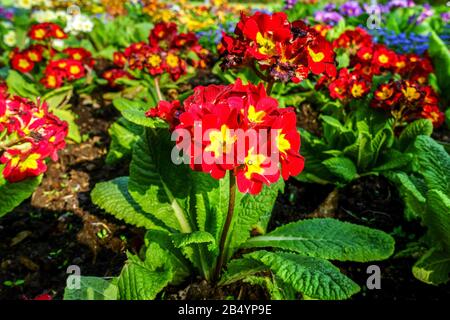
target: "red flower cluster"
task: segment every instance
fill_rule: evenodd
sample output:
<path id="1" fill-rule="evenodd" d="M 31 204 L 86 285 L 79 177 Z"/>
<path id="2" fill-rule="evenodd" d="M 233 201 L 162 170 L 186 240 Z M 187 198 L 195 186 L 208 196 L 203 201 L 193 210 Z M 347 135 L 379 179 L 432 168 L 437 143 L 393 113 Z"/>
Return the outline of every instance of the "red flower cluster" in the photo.
<path id="1" fill-rule="evenodd" d="M 41 41 L 53 39 L 66 39 L 67 35 L 60 26 L 54 23 L 47 22 L 45 23 L 40 23 L 32 25 L 27 35 L 32 39 L 37 41 Z"/>
<path id="2" fill-rule="evenodd" d="M 406 80 L 392 82 L 380 85 L 375 91 L 371 106 L 375 108 L 379 108 L 390 111 L 397 118 L 407 121 L 411 121 L 420 118 L 430 119 L 433 123 L 434 127 L 438 127 L 442 125 L 445 119 L 444 115 L 440 110 L 438 106 L 438 98 L 436 94 L 430 86 L 425 86 L 418 83 Z"/>
<path id="3" fill-rule="evenodd" d="M 374 43 L 371 36 L 364 30 L 358 27 L 353 30 L 347 30 L 338 37 L 333 43 L 334 49 L 344 49 L 350 54 L 350 68 L 357 70 L 367 79 L 371 81 L 374 75 L 379 75 L 385 72 L 389 72 L 399 74 L 404 78 L 413 80 L 423 84 L 428 81 L 428 75 L 434 71 L 430 60 L 427 56 L 421 57 L 415 54 L 397 54 L 393 51 L 389 49 L 384 45 Z"/>
<path id="4" fill-rule="evenodd" d="M 108 81 L 108 85 L 113 88 L 117 87 L 118 86 L 116 82 L 116 80 L 123 78 L 133 79 L 131 78 L 133 78 L 127 71 L 120 69 L 118 69 L 114 68 L 116 69 L 111 69 L 107 71 L 105 71 L 102 75 L 102 77 Z"/>
<path id="5" fill-rule="evenodd" d="M 330 95 L 333 99 L 345 100 L 352 99 L 359 99 L 365 96 L 370 90 L 370 82 L 363 76 L 359 70 L 355 70 L 351 72 L 346 68 L 344 68 L 339 71 L 338 77 L 334 78 L 330 78 L 325 76 L 319 79 L 318 84 L 317 82 L 318 87 L 322 86 L 324 81 L 328 81 L 328 88 Z"/>
<path id="6" fill-rule="evenodd" d="M 68 127 L 66 123 L 47 111 L 47 105 L 38 101 L 36 104 L 28 100 L 17 96 L 11 97 L 4 92 L 0 93 L 0 138 L 0 162 L 5 165 L 3 172 L 3 176 L 10 182 L 17 182 L 30 177 L 34 177 L 39 175 L 46 171 L 45 159 L 49 157 L 55 161 L 58 159 L 57 151 L 64 148 L 65 144 L 64 140 L 68 132 Z"/>
<path id="7" fill-rule="evenodd" d="M 173 81 L 178 80 L 182 75 L 186 74 L 188 65 L 202 68 L 206 66 L 206 60 L 208 56 L 208 51 L 199 44 L 198 39 L 194 33 L 177 33 L 177 24 L 160 22 L 151 30 L 148 43 L 142 42 L 132 44 L 126 48 L 124 52 L 115 52 L 113 58 L 115 63 L 119 68 L 123 68 L 127 66 L 132 70 L 137 69 L 146 71 L 153 76 L 157 76 L 163 73 L 168 73 Z M 188 53 L 195 53 L 193 55 Z"/>
<path id="8" fill-rule="evenodd" d="M 47 88 L 57 88 L 61 87 L 65 80 L 70 81 L 80 79 L 86 75 L 86 69 L 81 61 L 68 58 L 62 58 L 64 59 L 53 60 L 48 63 L 46 67 L 44 72 L 44 76 L 41 80 L 41 83 Z"/>
<path id="9" fill-rule="evenodd" d="M 262 71 L 264 80 L 269 80 L 286 82 L 291 81 L 296 83 L 306 79 L 310 71 L 315 74 L 325 73 L 330 76 L 336 76 L 336 70 L 332 45 L 321 35 L 322 31 L 309 27 L 301 21 L 289 22 L 285 13 L 281 12 L 270 15 L 258 12 L 251 16 L 242 15 L 233 35 L 224 34 L 218 49 L 223 59 L 222 68 L 235 68 L 247 65 L 253 68 L 258 68 Z"/>
<path id="10" fill-rule="evenodd" d="M 46 50 L 45 46 L 39 44 L 33 45 L 22 51 L 20 51 L 16 47 L 12 52 L 10 57 L 11 59 L 11 67 L 14 69 L 23 73 L 27 73 L 33 70 L 35 66 L 35 64 L 41 62 L 43 59 L 43 55 Z"/>
<path id="11" fill-rule="evenodd" d="M 38 44 L 34 44 L 21 51 L 16 47 L 11 54 L 11 67 L 19 72 L 26 73 L 33 71 L 38 63 L 42 63 L 46 67 L 38 70 L 43 72 L 43 76 L 40 81 L 46 88 L 51 89 L 57 88 L 63 85 L 65 80 L 70 81 L 82 78 L 86 74 L 86 70 L 93 67 L 95 63 L 91 53 L 83 48 L 67 48 L 61 54 L 52 48 L 51 44 L 46 45 Z M 52 38 L 64 39 L 66 36 L 61 34 L 62 31 L 58 25 L 50 23 L 43 23 L 32 26 L 29 32 L 29 36 L 34 40 L 46 40 Z"/>
<path id="12" fill-rule="evenodd" d="M 372 107 L 390 111 L 398 119 L 404 121 L 411 121 L 418 118 L 427 118 L 432 120 L 435 127 L 440 126 L 444 120 L 444 115 L 439 109 L 438 97 L 431 87 L 427 85 L 429 75 L 434 69 L 428 56 L 421 57 L 415 54 L 397 54 L 383 45 L 373 43 L 372 38 L 360 27 L 353 30 L 347 30 L 336 39 L 333 44 L 336 50 L 346 50 L 350 56 L 350 67 L 341 69 L 337 77 L 322 76 L 317 83 L 317 88 L 327 86 L 331 98 L 341 100 L 345 102 L 349 99 L 362 98 L 368 94 L 372 85 L 373 76 L 390 73 L 399 75 L 404 80 L 381 85 L 375 92 L 371 103 Z"/>
<path id="13" fill-rule="evenodd" d="M 150 117 L 159 117 L 167 121 L 178 136 L 177 146 L 189 156 L 189 163 L 192 169 L 209 173 L 215 179 L 222 179 L 228 170 L 233 171 L 236 176 L 238 189 L 244 193 L 257 194 L 261 191 L 264 184 L 269 185 L 277 181 L 281 175 L 285 180 L 290 176 L 297 175 L 302 171 L 304 164 L 304 158 L 299 154 L 300 142 L 300 137 L 296 127 L 296 115 L 291 108 L 279 109 L 277 101 L 267 95 L 265 89 L 262 85 L 256 86 L 252 84 L 245 85 L 238 79 L 235 84 L 227 85 L 213 85 L 195 88 L 194 94 L 186 99 L 182 105 L 177 101 L 171 102 L 161 101 L 156 108 L 150 109 L 146 115 Z"/>

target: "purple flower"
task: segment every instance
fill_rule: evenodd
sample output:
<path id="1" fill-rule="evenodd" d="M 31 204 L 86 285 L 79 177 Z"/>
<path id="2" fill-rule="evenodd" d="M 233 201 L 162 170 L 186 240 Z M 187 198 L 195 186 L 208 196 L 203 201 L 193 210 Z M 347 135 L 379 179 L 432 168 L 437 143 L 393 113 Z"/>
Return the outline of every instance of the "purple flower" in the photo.
<path id="1" fill-rule="evenodd" d="M 419 17 L 418 18 L 416 22 L 416 24 L 420 24 L 426 19 L 433 16 L 434 11 L 433 10 L 429 4 L 424 4 L 423 6 L 423 10 Z"/>
<path id="2" fill-rule="evenodd" d="M 415 4 L 413 0 L 390 0 L 386 5 L 388 9 L 396 8 L 400 8 L 411 7 L 415 6 Z"/>
<path id="3" fill-rule="evenodd" d="M 315 19 L 316 21 L 325 23 L 333 25 L 337 23 L 344 18 L 343 17 L 343 16 L 336 12 L 329 12 L 321 11 L 317 11 L 315 14 Z"/>
<path id="4" fill-rule="evenodd" d="M 12 9 L 8 9 L 3 7 L 0 7 L 0 18 L 4 18 L 8 20 L 12 20 L 14 15 L 14 11 Z"/>
<path id="5" fill-rule="evenodd" d="M 450 20 L 450 12 L 445 12 L 441 14 L 441 19 L 444 21 L 442 22 L 448 23 Z"/>
<path id="6" fill-rule="evenodd" d="M 326 5 L 325 5 L 323 9 L 323 10 L 327 12 L 331 12 L 335 10 L 336 9 L 336 5 L 334 3 L 330 3 Z"/>
<path id="7" fill-rule="evenodd" d="M 341 14 L 352 17 L 353 16 L 358 16 L 362 14 L 364 12 L 357 1 L 348 1 L 342 5 L 340 9 Z"/>
<path id="8" fill-rule="evenodd" d="M 285 4 L 284 9 L 287 10 L 292 9 L 294 7 L 298 0 L 285 0 Z"/>

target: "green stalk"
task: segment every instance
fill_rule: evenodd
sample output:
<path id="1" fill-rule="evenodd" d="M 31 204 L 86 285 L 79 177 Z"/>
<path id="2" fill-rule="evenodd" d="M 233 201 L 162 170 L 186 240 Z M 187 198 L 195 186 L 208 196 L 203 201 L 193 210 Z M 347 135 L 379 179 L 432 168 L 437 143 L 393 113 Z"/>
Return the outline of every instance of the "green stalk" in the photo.
<path id="1" fill-rule="evenodd" d="M 229 176 L 230 180 L 229 187 L 229 203 L 227 215 L 223 230 L 221 236 L 219 248 L 219 254 L 214 275 L 214 279 L 217 281 L 219 279 L 222 268 L 224 263 L 225 257 L 225 245 L 228 237 L 229 231 L 233 217 L 235 205 L 236 197 L 236 178 L 234 172 L 230 170 L 230 174 Z"/>

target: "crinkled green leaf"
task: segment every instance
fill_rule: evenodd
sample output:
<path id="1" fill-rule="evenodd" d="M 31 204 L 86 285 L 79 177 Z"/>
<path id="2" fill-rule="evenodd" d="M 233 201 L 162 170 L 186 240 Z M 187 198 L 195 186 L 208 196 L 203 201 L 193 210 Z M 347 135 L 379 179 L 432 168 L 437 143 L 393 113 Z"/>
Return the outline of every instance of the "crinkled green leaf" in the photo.
<path id="1" fill-rule="evenodd" d="M 333 219 L 325 218 L 327 219 L 309 219 L 291 223 L 280 227 L 265 235 L 251 238 L 243 245 L 244 248 L 271 247 L 294 251 L 304 255 L 333 260 L 367 262 L 387 259 L 394 252 L 394 240 L 390 235 L 378 230 Z"/>
<path id="2" fill-rule="evenodd" d="M 116 284 L 111 280 L 107 280 L 97 277 L 84 276 L 80 276 L 80 288 L 70 288 L 66 287 L 64 291 L 64 300 L 118 300 L 118 288 Z"/>
<path id="3" fill-rule="evenodd" d="M 172 279 L 172 271 L 169 269 L 162 269 L 158 271 L 153 270 L 136 256 L 128 255 L 128 260 L 123 268 L 118 280 L 119 296 L 121 300 L 153 300 L 162 289 L 167 286 Z"/>
<path id="4" fill-rule="evenodd" d="M 440 243 L 445 251 L 450 255 L 450 199 L 448 195 L 439 190 L 432 189 L 428 191 L 427 198 L 427 209 L 424 219 L 425 224 L 428 226 L 430 232 L 436 243 Z"/>
<path id="5" fill-rule="evenodd" d="M 423 282 L 429 284 L 438 285 L 447 283 L 449 281 L 450 273 L 450 253 L 433 248 L 424 255 L 417 261 L 413 267 L 413 273 L 416 278 Z"/>
<path id="6" fill-rule="evenodd" d="M 110 135 L 111 139 L 111 144 L 105 161 L 107 164 L 112 165 L 116 164 L 124 159 L 131 158 L 132 150 L 133 146 L 139 138 L 143 131 L 141 127 L 135 124 L 130 122 L 124 118 L 119 118 L 116 122 L 112 124 L 108 131 Z"/>
<path id="7" fill-rule="evenodd" d="M 170 133 L 166 130 L 159 130 L 147 129 L 141 138 L 137 141 L 133 150 L 132 160 L 130 166 L 130 178 L 128 184 L 128 189 L 130 194 L 133 198 L 142 208 L 145 212 L 150 212 L 156 217 L 170 227 L 185 232 L 191 232 L 192 228 L 190 218 L 188 215 L 192 185 L 191 171 L 189 167 L 185 165 L 177 165 L 172 162 L 170 149 L 174 148 L 174 144 L 170 139 Z"/>
<path id="8" fill-rule="evenodd" d="M 360 290 L 359 286 L 340 272 L 338 268 L 334 266 L 329 262 L 320 258 L 303 256 L 297 254 L 280 252 L 257 251 L 243 256 L 246 258 L 253 259 L 262 263 L 271 269 L 273 273 L 285 282 L 293 287 L 297 291 L 311 298 L 327 300 L 340 300 L 348 298 Z"/>
<path id="9" fill-rule="evenodd" d="M 347 182 L 351 181 L 357 177 L 357 170 L 352 160 L 348 158 L 344 157 L 333 157 L 323 161 L 324 166 L 332 173 L 344 181 Z"/>
<path id="10" fill-rule="evenodd" d="M 406 126 L 402 132 L 399 137 L 399 141 L 400 147 L 404 150 L 410 145 L 414 142 L 419 135 L 423 135 L 430 136 L 433 131 L 433 126 L 431 121 L 427 119 L 418 119 L 411 123 Z"/>
<path id="11" fill-rule="evenodd" d="M 120 177 L 113 180 L 106 182 L 97 183 L 91 193 L 91 198 L 94 203 L 117 218 L 123 220 L 128 223 L 140 227 L 145 227 L 146 229 L 157 228 L 165 228 L 164 224 L 149 213 L 144 211 L 133 199 L 128 192 L 128 177 Z"/>
<path id="12" fill-rule="evenodd" d="M 3 165 L 0 165 L 0 217 L 11 211 L 25 200 L 30 197 L 41 182 L 42 176 L 35 178 L 31 178 L 15 183 L 10 183 L 4 179 L 2 174 L 4 167 Z"/>
<path id="13" fill-rule="evenodd" d="M 145 264 L 153 270 L 157 270 L 169 263 L 173 274 L 172 284 L 178 284 L 191 274 L 191 265 L 179 249 L 174 246 L 172 239 L 169 233 L 158 230 L 149 230 L 146 234 L 145 239 L 146 247 Z"/>
<path id="14" fill-rule="evenodd" d="M 250 276 L 262 271 L 267 270 L 267 267 L 263 264 L 257 261 L 252 259 L 241 258 L 232 260 L 227 264 L 226 269 L 220 280 L 219 285 L 228 285 L 232 283 L 237 281 L 242 280 Z"/>
<path id="15" fill-rule="evenodd" d="M 446 151 L 443 146 L 430 137 L 426 136 L 419 136 L 415 142 L 414 145 L 420 168 L 419 172 L 424 178 L 429 189 L 434 189 L 442 191 L 446 194 L 450 194 L 450 156 Z"/>

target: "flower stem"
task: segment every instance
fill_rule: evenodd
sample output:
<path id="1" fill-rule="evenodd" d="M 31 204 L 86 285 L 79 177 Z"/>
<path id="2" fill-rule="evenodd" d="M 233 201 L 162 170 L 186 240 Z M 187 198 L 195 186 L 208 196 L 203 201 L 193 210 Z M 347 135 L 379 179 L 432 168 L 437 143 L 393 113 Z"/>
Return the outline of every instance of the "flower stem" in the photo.
<path id="1" fill-rule="evenodd" d="M 272 81 L 271 79 L 268 83 L 266 91 L 268 96 L 269 95 L 270 97 L 270 93 L 271 94 L 274 83 L 273 79 Z"/>
<path id="2" fill-rule="evenodd" d="M 160 88 L 159 81 L 159 77 L 155 77 L 154 79 L 154 83 L 156 91 L 158 98 L 159 101 L 158 102 L 163 100 L 162 94 Z"/>
<path id="3" fill-rule="evenodd" d="M 233 216 L 235 206 L 236 196 L 236 178 L 234 172 L 230 170 L 229 179 L 230 177 L 229 186 L 229 203 L 227 215 L 220 241 L 219 250 L 219 255 L 216 266 L 214 277 L 215 280 L 218 280 L 222 269 L 225 257 L 225 246 L 227 239 Z"/>

